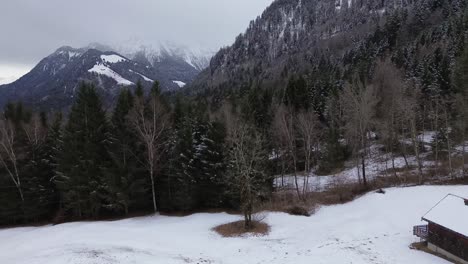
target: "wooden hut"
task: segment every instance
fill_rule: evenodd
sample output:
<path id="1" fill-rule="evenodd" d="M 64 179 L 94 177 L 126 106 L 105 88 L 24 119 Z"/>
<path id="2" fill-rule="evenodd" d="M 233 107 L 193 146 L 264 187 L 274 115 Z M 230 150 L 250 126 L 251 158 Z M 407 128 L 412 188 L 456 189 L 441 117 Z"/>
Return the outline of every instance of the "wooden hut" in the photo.
<path id="1" fill-rule="evenodd" d="M 432 251 L 442 255 L 459 263 L 468 264 L 468 199 L 455 195 L 449 194 L 440 201 L 423 216 L 421 219 L 429 224 L 421 226 L 415 226 L 413 230 L 414 234 L 427 242 L 428 248 Z"/>

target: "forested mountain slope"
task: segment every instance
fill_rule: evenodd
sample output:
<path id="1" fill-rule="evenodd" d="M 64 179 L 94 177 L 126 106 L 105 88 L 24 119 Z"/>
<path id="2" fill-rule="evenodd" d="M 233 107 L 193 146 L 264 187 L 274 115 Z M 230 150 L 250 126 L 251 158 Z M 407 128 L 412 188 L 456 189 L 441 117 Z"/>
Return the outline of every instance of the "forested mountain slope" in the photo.
<path id="1" fill-rule="evenodd" d="M 232 46 L 221 49 L 211 61 L 209 68 L 202 72 L 189 89 L 193 94 L 208 90 L 211 92 L 225 94 L 228 90 L 255 87 L 272 88 L 284 88 L 289 78 L 295 75 L 306 75 L 311 96 L 322 96 L 327 94 L 333 86 L 340 86 L 344 80 L 350 80 L 353 75 L 357 73 L 370 79 L 377 61 L 383 58 L 390 58 L 405 74 L 409 78 L 416 77 L 423 83 L 431 82 L 426 78 L 433 78 L 435 73 L 428 74 L 423 71 L 437 71 L 442 69 L 428 68 L 428 64 L 435 67 L 434 61 L 442 61 L 448 65 L 449 71 L 456 57 L 462 50 L 467 28 L 466 1 L 462 0 L 335 0 L 277 0 L 259 17 L 251 23 L 245 33 L 238 36 Z"/>

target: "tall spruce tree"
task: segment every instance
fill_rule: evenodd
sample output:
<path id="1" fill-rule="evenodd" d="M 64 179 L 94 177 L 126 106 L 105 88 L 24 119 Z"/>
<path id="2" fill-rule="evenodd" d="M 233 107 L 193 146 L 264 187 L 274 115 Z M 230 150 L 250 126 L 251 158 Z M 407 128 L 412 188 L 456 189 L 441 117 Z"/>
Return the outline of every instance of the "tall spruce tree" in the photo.
<path id="1" fill-rule="evenodd" d="M 34 113 L 28 122 L 23 124 L 22 126 L 28 140 L 25 146 L 25 162 L 21 167 L 24 175 L 25 199 L 26 201 L 24 211 L 26 218 L 35 221 L 41 220 L 51 215 L 58 205 L 55 187 L 51 181 L 54 171 L 54 165 L 49 161 L 50 149 L 48 143 L 49 126 L 45 114 L 41 113 Z"/>
<path id="2" fill-rule="evenodd" d="M 218 122 L 208 122 L 200 124 L 200 128 L 201 128 L 196 140 L 195 154 L 197 167 L 197 195 L 200 206 L 204 208 L 214 208 L 222 206 L 224 202 L 223 194 L 226 190 L 224 177 L 226 168 L 225 159 L 225 149 L 224 151 L 226 133 L 224 125 Z"/>
<path id="3" fill-rule="evenodd" d="M 56 180 L 61 192 L 65 209 L 70 210 L 72 216 L 81 218 L 86 217 L 98 217 L 106 203 L 103 198 L 106 193 L 106 179 L 104 171 L 110 164 L 110 159 L 108 151 L 109 143 L 109 127 L 105 112 L 103 111 L 101 101 L 93 85 L 83 83 L 80 88 L 77 95 L 77 99 L 70 112 L 69 119 L 64 131 L 63 146 L 59 160 L 58 173 Z"/>

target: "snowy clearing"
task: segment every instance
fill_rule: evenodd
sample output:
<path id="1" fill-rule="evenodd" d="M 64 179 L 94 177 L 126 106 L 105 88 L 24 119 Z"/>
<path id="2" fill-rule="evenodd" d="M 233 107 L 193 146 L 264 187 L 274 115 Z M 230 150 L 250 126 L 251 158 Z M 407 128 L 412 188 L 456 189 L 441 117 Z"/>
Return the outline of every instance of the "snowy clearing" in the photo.
<path id="1" fill-rule="evenodd" d="M 174 81 L 172 82 L 176 84 L 181 88 L 182 88 L 187 84 L 181 81 Z"/>
<path id="2" fill-rule="evenodd" d="M 94 72 L 99 74 L 104 75 L 113 79 L 119 84 L 122 85 L 133 85 L 134 83 L 124 78 L 114 71 L 106 66 L 101 64 L 97 64 L 92 68 L 87 71 L 90 72 Z"/>
<path id="3" fill-rule="evenodd" d="M 70 60 L 73 58 L 77 57 L 83 55 L 81 54 L 83 53 L 79 52 L 68 51 L 68 56 Z"/>
<path id="4" fill-rule="evenodd" d="M 120 63 L 118 62 L 126 61 L 126 59 L 118 55 L 114 54 L 110 55 L 101 55 L 101 59 L 105 62 L 112 63 Z"/>
<path id="5" fill-rule="evenodd" d="M 144 75 L 134 71 L 130 69 L 129 70 L 129 71 L 138 75 L 144 79 L 145 81 L 149 82 L 153 82 L 155 81 L 145 76 Z"/>
<path id="6" fill-rule="evenodd" d="M 297 175 L 299 188 L 302 189 L 305 184 L 308 191 L 324 191 L 338 185 L 355 183 L 359 182 L 361 171 L 358 175 L 358 171 L 354 162 L 347 162 L 345 168 L 341 171 L 334 174 L 321 176 L 311 173 L 307 179 L 303 172 Z M 381 145 L 375 144 L 370 147 L 371 157 L 366 159 L 366 176 L 368 181 L 373 181 L 377 176 L 388 177 L 393 177 L 392 173 L 387 174 L 384 172 L 393 168 L 390 154 L 381 152 L 379 149 L 384 147 Z M 295 188 L 295 180 L 293 175 L 285 175 L 284 177 L 278 176 L 275 177 L 275 186 L 285 188 Z M 395 169 L 401 169 L 406 167 L 406 162 L 402 156 L 398 156 L 394 158 L 394 165 Z M 408 165 L 415 171 L 417 164 L 416 156 L 407 156 Z M 422 160 L 424 170 L 434 165 L 434 161 Z M 428 152 L 420 154 L 423 159 L 427 156 Z"/>
<path id="7" fill-rule="evenodd" d="M 80 222 L 53 226 L 6 229 L 0 230 L 0 263 L 30 264 L 97 263 L 247 263 L 335 263 L 339 264 L 346 263 L 360 264 L 369 263 L 397 263 L 401 264 L 426 263 L 442 264 L 448 262 L 432 255 L 409 249 L 411 243 L 419 240 L 411 234 L 413 225 L 421 224 L 420 217 L 449 192 L 465 197 L 468 196 L 468 186 L 423 186 L 419 187 L 387 189 L 386 194 L 371 193 L 347 204 L 323 207 L 314 215 L 310 217 L 293 216 L 281 213 L 269 213 L 266 220 L 272 229 L 269 235 L 262 237 L 222 238 L 210 229 L 220 224 L 238 220 L 239 216 L 221 213 L 213 214 L 197 214 L 186 217 L 175 217 L 157 216 L 136 218 L 111 222 Z"/>

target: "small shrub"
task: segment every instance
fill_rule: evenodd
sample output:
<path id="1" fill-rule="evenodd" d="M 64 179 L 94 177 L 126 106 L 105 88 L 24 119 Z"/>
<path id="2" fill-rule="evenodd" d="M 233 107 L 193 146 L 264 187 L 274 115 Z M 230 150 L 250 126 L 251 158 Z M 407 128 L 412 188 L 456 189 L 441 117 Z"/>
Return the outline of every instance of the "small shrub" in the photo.
<path id="1" fill-rule="evenodd" d="M 309 211 L 305 208 L 306 207 L 296 205 L 296 206 L 289 207 L 286 211 L 291 215 L 302 216 L 304 216 L 309 217 L 310 215 Z"/>
<path id="2" fill-rule="evenodd" d="M 245 229 L 245 222 L 243 220 L 230 223 L 217 226 L 211 229 L 224 237 L 238 237 L 247 234 L 258 236 L 263 236 L 268 234 L 270 230 L 270 226 L 264 222 L 252 221 L 250 229 Z"/>
<path id="3" fill-rule="evenodd" d="M 384 191 L 386 190 L 384 190 L 380 188 L 380 189 L 377 190 L 376 193 L 383 194 L 387 193 Z"/>

